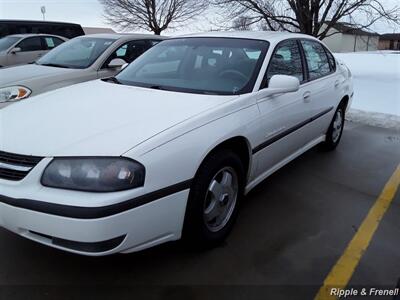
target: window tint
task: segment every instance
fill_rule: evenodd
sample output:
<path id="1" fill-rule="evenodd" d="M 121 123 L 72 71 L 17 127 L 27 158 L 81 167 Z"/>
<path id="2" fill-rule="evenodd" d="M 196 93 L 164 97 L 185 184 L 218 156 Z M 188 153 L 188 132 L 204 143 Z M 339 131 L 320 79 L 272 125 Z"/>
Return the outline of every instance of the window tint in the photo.
<path id="1" fill-rule="evenodd" d="M 80 25 L 70 24 L 64 24 L 48 22 L 10 21 L 0 21 L 0 37 L 2 37 L 13 34 L 35 33 L 52 34 L 66 37 L 70 39 L 79 36 L 84 35 L 83 30 Z"/>
<path id="2" fill-rule="evenodd" d="M 300 83 L 304 81 L 304 77 L 300 50 L 297 41 L 293 40 L 289 40 L 283 42 L 279 44 L 274 52 L 269 65 L 267 72 L 266 83 L 265 81 L 264 87 L 266 86 L 273 75 L 286 75 L 293 76 L 299 79 Z"/>
<path id="3" fill-rule="evenodd" d="M 58 38 L 52 37 L 45 37 L 44 40 L 46 46 L 48 50 L 50 50 L 58 46 L 64 42 L 64 41 Z"/>
<path id="4" fill-rule="evenodd" d="M 17 46 L 17 47 L 21 48 L 22 53 L 23 52 L 32 51 L 39 51 L 44 50 L 42 46 L 41 39 L 40 37 L 35 37 L 31 38 L 27 38 L 21 41 Z"/>
<path id="5" fill-rule="evenodd" d="M 106 62 L 103 67 L 105 67 L 110 63 L 112 59 L 118 58 L 122 59 L 128 63 L 130 63 L 133 61 L 146 51 L 151 47 L 151 44 L 146 41 L 132 41 L 123 45 L 119 48 L 110 56 Z"/>
<path id="6" fill-rule="evenodd" d="M 330 65 L 325 51 L 323 47 L 320 43 L 313 41 L 306 40 L 302 40 L 301 42 L 304 50 L 309 72 L 310 80 L 316 79 L 327 75 L 331 73 Z"/>
<path id="7" fill-rule="evenodd" d="M 4 37 L 8 35 L 10 35 L 10 28 L 4 24 L 0 24 L 0 38 Z"/>

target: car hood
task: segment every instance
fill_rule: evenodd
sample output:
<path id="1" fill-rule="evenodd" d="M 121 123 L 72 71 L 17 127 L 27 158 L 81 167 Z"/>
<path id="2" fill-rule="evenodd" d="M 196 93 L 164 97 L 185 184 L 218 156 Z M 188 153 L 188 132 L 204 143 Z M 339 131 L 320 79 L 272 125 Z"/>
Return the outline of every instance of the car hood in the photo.
<path id="1" fill-rule="evenodd" d="M 0 150 L 8 152 L 28 155 L 45 156 L 118 156 L 170 128 L 203 112 L 233 99 L 238 96 L 220 96 L 179 93 L 120 85 L 97 80 L 64 88 L 34 97 L 27 101 L 22 101 L 0 110 Z"/>
<path id="2" fill-rule="evenodd" d="M 27 65 L 17 66 L 0 69 L 0 87 L 3 87 L 11 85 L 20 83 L 24 81 L 42 80 L 46 78 L 51 78 L 53 79 L 59 76 L 61 77 L 67 74 L 79 71 L 80 70 L 44 66 L 33 64 Z"/>

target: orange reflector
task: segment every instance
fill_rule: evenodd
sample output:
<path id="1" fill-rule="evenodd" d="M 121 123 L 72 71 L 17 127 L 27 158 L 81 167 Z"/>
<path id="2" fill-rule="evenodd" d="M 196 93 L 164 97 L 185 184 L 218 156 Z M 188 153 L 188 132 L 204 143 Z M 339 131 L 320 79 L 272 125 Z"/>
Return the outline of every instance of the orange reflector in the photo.
<path id="1" fill-rule="evenodd" d="M 20 88 L 19 90 L 18 88 L 18 98 L 23 98 L 25 95 L 26 97 L 27 91 L 25 90 Z"/>

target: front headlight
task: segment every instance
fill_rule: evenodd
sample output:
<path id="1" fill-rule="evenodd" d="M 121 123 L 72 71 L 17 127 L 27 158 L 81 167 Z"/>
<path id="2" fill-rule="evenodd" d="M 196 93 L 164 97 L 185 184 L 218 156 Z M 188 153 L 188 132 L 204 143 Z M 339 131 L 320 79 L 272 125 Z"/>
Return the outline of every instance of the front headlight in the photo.
<path id="1" fill-rule="evenodd" d="M 137 162 L 127 158 L 55 158 L 47 167 L 43 173 L 41 181 L 42 185 L 49 187 L 92 192 L 115 192 L 140 187 L 144 185 L 145 175 L 145 170 L 144 166 Z"/>
<path id="2" fill-rule="evenodd" d="M 9 102 L 21 100 L 29 97 L 32 92 L 31 90 L 25 87 L 21 86 L 10 86 L 12 87 L 8 87 L 0 88 L 0 103 L 5 102 Z"/>

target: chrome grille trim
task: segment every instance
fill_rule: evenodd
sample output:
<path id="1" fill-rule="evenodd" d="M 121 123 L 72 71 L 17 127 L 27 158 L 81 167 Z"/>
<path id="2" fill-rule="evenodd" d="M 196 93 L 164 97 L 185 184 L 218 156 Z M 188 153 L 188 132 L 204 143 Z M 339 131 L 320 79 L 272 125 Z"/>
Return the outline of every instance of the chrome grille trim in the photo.
<path id="1" fill-rule="evenodd" d="M 15 171 L 28 172 L 32 169 L 32 167 L 16 166 L 18 165 L 9 164 L 1 162 L 0 163 L 0 169 L 6 169 Z"/>
<path id="2" fill-rule="evenodd" d="M 0 179 L 15 181 L 19 181 L 25 178 L 28 173 L 44 158 L 41 157 L 33 156 L 17 154 L 0 151 Z"/>

